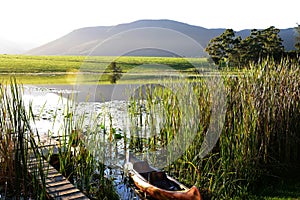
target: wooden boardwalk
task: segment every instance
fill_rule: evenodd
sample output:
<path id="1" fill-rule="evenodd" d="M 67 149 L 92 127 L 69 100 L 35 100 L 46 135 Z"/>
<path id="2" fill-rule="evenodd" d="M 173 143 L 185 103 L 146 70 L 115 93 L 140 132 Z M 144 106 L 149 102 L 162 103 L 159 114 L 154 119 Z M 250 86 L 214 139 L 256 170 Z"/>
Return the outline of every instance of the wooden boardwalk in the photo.
<path id="1" fill-rule="evenodd" d="M 39 173 L 39 167 L 40 165 L 45 176 L 46 190 L 47 195 L 51 198 L 49 199 L 60 200 L 89 200 L 89 198 L 78 189 L 60 173 L 43 158 L 40 158 L 41 162 L 34 156 L 32 156 L 29 160 L 28 164 L 28 168 L 29 172 L 30 173 L 34 175 Z M 46 146 L 45 144 L 38 149 L 43 152 L 45 150 L 49 152 L 50 147 L 51 148 L 55 148 L 57 147 L 57 143 L 49 138 L 48 142 L 47 140 Z"/>
<path id="2" fill-rule="evenodd" d="M 47 194 L 51 199 L 58 200 L 86 200 L 90 199 L 88 198 L 78 189 L 52 166 L 45 160 L 43 158 L 40 164 L 37 159 L 33 158 L 29 161 L 28 167 L 29 171 L 32 175 L 33 174 L 39 173 L 37 169 L 38 169 L 38 166 L 42 166 L 43 170 L 44 175 L 45 173 L 46 190 Z"/>

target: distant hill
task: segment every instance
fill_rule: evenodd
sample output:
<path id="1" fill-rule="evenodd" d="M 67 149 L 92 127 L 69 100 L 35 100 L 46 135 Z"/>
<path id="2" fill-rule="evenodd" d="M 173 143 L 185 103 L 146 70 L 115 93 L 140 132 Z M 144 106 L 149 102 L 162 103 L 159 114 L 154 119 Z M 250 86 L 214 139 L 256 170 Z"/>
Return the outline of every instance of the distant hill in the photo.
<path id="1" fill-rule="evenodd" d="M 139 45 L 139 42 L 149 39 L 149 43 L 153 42 L 155 39 L 154 43 L 164 43 L 167 47 L 167 49 L 173 49 L 176 51 L 183 48 L 186 56 L 202 56 L 205 54 L 199 55 L 199 52 L 195 52 L 185 44 L 177 38 L 172 38 L 173 35 L 164 34 L 164 30 L 173 30 L 191 38 L 197 42 L 203 47 L 205 48 L 210 40 L 211 39 L 219 35 L 225 31 L 225 29 L 208 29 L 179 22 L 170 20 L 141 20 L 130 23 L 122 24 L 114 26 L 106 26 L 90 27 L 78 29 L 58 39 L 26 52 L 27 54 L 40 55 L 90 55 L 91 52 L 94 55 L 120 55 L 119 48 L 124 47 L 133 48 Z M 156 49 L 151 49 L 137 49 L 127 53 L 128 55 L 151 56 L 174 56 L 172 52 Z M 294 49 L 295 37 L 293 28 L 281 30 L 280 35 L 284 41 L 283 43 L 287 51 Z M 95 49 L 96 46 L 106 41 L 117 34 L 122 38 L 122 33 L 127 33 L 132 30 L 138 30 L 124 39 L 116 37 L 104 49 L 98 48 Z M 159 28 L 155 32 L 156 35 L 150 38 L 146 28 L 143 33 L 145 27 Z M 245 37 L 250 34 L 250 30 L 237 31 L 236 35 Z M 159 27 L 162 28 L 160 33 Z M 173 41 L 171 42 L 165 42 L 167 41 Z"/>
<path id="2" fill-rule="evenodd" d="M 0 38 L 0 54 L 20 54 L 25 52 L 25 50 L 21 47 L 18 45 L 14 43 L 4 39 Z"/>

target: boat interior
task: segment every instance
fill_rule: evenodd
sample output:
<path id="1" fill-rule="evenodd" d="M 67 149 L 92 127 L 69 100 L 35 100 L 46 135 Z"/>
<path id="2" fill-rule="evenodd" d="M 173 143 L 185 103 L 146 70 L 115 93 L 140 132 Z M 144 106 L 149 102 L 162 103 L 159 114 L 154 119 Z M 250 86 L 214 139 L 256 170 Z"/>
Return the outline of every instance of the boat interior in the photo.
<path id="1" fill-rule="evenodd" d="M 144 161 L 138 161 L 133 164 L 133 169 L 139 173 L 143 178 L 151 184 L 159 188 L 171 191 L 177 191 L 184 190 L 184 189 L 180 187 L 180 185 L 175 182 L 174 181 L 169 179 L 166 173 L 162 171 L 159 171 L 149 166 L 148 162 Z"/>

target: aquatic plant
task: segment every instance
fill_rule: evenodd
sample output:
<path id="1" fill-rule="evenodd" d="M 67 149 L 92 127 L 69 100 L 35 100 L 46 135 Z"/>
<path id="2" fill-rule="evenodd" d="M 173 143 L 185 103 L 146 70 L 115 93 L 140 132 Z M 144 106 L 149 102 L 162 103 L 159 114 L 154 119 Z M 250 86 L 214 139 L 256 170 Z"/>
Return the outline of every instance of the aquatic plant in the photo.
<path id="1" fill-rule="evenodd" d="M 4 194 L 4 198 L 31 198 L 44 199 L 46 198 L 45 191 L 45 173 L 42 160 L 42 155 L 38 148 L 39 138 L 37 130 L 34 130 L 31 123 L 34 121 L 31 104 L 28 108 L 24 105 L 22 94 L 22 85 L 18 85 L 15 79 L 12 78 L 9 84 L 4 84 L 0 86 L 0 147 L 0 192 Z M 35 162 L 31 163 L 33 159 Z"/>
<path id="2" fill-rule="evenodd" d="M 219 140 L 211 152 L 203 158 L 200 156 L 201 146 L 211 122 L 212 98 L 209 88 L 211 85 L 206 84 L 204 78 L 195 78 L 194 84 L 188 83 L 189 87 L 181 87 L 181 90 L 187 90 L 193 87 L 194 94 L 198 97 L 199 109 L 199 120 L 196 137 L 180 158 L 164 169 L 187 185 L 197 185 L 205 195 L 215 199 L 246 198 L 257 183 L 261 181 L 262 177 L 273 176 L 281 177 L 279 171 L 288 174 L 289 169 L 299 166 L 300 154 L 299 148 L 300 140 L 299 130 L 300 110 L 300 70 L 299 63 L 285 58 L 279 63 L 267 58 L 258 64 L 251 64 L 247 70 L 237 75 L 223 74 L 222 78 L 224 83 L 226 96 L 226 115 L 224 125 Z M 145 111 L 141 112 L 141 106 L 137 100 L 132 101 L 135 105 L 131 105 L 131 113 L 136 129 L 132 130 L 135 136 L 139 136 L 138 150 L 135 145 L 130 146 L 134 150 L 149 153 L 150 149 L 159 149 L 167 142 L 166 138 L 173 139 L 178 132 L 182 116 L 176 107 L 177 104 L 171 93 L 166 92 L 158 98 L 152 97 L 144 98 L 145 102 L 143 107 Z M 163 125 L 151 127 L 157 119 L 157 113 L 151 111 L 152 107 L 159 105 L 164 109 Z M 147 125 L 152 132 L 152 136 L 157 136 L 147 140 L 143 139 L 145 134 L 135 134 L 145 130 Z"/>

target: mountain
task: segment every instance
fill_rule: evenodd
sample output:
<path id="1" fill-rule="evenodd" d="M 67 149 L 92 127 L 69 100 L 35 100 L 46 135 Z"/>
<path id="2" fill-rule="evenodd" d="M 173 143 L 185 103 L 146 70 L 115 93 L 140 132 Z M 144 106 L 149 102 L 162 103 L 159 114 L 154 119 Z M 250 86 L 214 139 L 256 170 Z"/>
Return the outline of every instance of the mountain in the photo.
<path id="1" fill-rule="evenodd" d="M 16 44 L 12 42 L 5 39 L 0 38 L 0 54 L 20 54 L 25 52 L 25 50 L 23 48 Z"/>
<path id="2" fill-rule="evenodd" d="M 88 27 L 75 30 L 68 34 L 58 39 L 41 46 L 28 51 L 27 54 L 40 55 L 125 55 L 156 56 L 202 56 L 206 53 L 195 52 L 199 45 L 201 45 L 203 50 L 211 39 L 219 35 L 225 31 L 225 29 L 210 29 L 170 20 L 140 20 L 134 22 L 112 26 L 108 26 Z M 295 41 L 293 28 L 280 30 L 280 35 L 284 42 L 283 43 L 287 51 L 288 50 L 293 50 Z M 244 38 L 251 32 L 247 29 L 237 32 L 235 34 Z"/>

